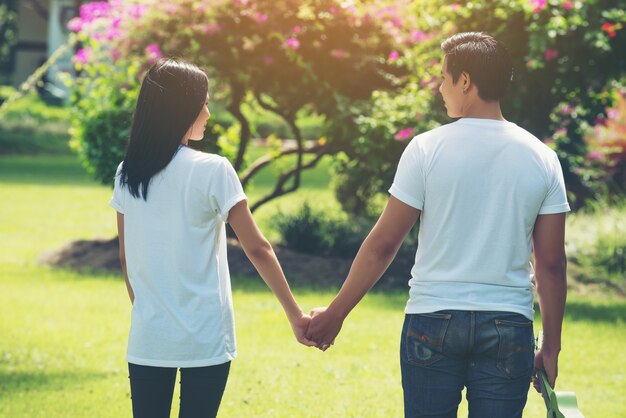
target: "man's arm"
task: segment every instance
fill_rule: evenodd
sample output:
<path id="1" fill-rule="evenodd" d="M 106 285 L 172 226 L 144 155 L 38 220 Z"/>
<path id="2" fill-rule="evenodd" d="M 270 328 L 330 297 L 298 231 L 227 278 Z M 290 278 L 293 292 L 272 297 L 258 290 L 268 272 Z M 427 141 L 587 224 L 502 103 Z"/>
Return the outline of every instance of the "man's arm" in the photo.
<path id="1" fill-rule="evenodd" d="M 124 275 L 125 281 L 126 286 L 131 303 L 134 303 L 134 293 L 129 281 L 127 271 L 125 254 L 124 237 L 124 214 L 117 212 L 117 222 L 119 245 L 119 254 L 121 265 L 122 270 Z"/>
<path id="2" fill-rule="evenodd" d="M 384 210 L 376 224 L 361 246 L 348 274 L 347 278 L 338 294 L 325 311 L 318 310 L 312 320 L 307 333 L 307 338 L 318 343 L 318 348 L 326 347 L 332 343 L 339 332 L 345 318 L 364 296 L 367 292 L 380 278 L 396 255 L 405 237 L 419 218 L 421 211 L 410 206 L 391 196 Z"/>
<path id="3" fill-rule="evenodd" d="M 554 388 L 558 372 L 558 357 L 561 347 L 561 332 L 565 306 L 567 287 L 567 280 L 566 275 L 567 263 L 564 245 L 565 225 L 565 213 L 540 215 L 536 219 L 533 235 L 533 241 L 535 260 L 535 278 L 543 330 L 543 345 L 536 355 L 535 360 L 535 370 L 545 370 L 550 384 Z"/>

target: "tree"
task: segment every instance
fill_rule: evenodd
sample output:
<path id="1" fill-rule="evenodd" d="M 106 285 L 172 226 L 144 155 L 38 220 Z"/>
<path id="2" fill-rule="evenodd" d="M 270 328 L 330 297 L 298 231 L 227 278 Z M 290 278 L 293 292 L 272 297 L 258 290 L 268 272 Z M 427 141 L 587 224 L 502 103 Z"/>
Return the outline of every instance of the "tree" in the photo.
<path id="1" fill-rule="evenodd" d="M 129 87 L 119 89 L 128 82 L 111 75 L 110 67 L 124 68 L 134 76 L 158 57 L 176 55 L 207 68 L 211 76 L 225 89 L 228 99 L 227 109 L 239 123 L 239 137 L 233 163 L 237 171 L 241 172 L 244 186 L 264 167 L 288 155 L 296 155 L 296 165 L 279 174 L 273 191 L 250 206 L 252 211 L 276 197 L 295 191 L 300 185 L 302 171 L 314 167 L 325 154 L 340 152 L 343 138 L 333 136 L 309 146 L 305 145 L 296 115 L 307 107 L 324 117 L 329 127 L 338 115 L 343 115 L 340 109 L 369 99 L 374 90 L 393 90 L 403 69 L 389 58 L 398 41 L 386 31 L 382 20 L 377 20 L 335 0 L 288 0 L 280 2 L 265 0 L 199 1 L 179 0 L 158 8 L 148 0 L 131 4 L 123 2 L 93 3 L 81 7 L 81 16 L 69 25 L 81 35 L 85 46 L 74 58 L 85 76 L 76 84 L 79 95 L 75 141 L 82 150 L 90 166 L 101 180 L 110 181 L 117 161 L 101 163 L 93 159 L 105 156 L 100 152 L 91 152 L 90 147 L 102 145 L 86 136 L 89 131 L 80 128 L 91 124 L 89 119 L 110 112 L 112 107 L 131 102 L 125 97 L 136 93 L 138 80 L 133 77 Z M 244 171 L 245 157 L 251 137 L 250 124 L 241 108 L 249 100 L 282 118 L 290 128 L 296 145 L 254 162 Z M 311 154 L 312 158 L 305 162 L 305 154 Z M 105 94 L 106 89 L 114 90 L 114 94 Z"/>
<path id="2" fill-rule="evenodd" d="M 261 168 L 289 155 L 296 155 L 296 164 L 279 175 L 274 190 L 252 206 L 256 209 L 265 202 L 299 188 L 302 170 L 313 167 L 323 155 L 339 155 L 337 189 L 348 210 L 364 213 L 373 195 L 386 191 L 403 147 L 413 135 L 448 121 L 438 95 L 442 40 L 459 31 L 488 31 L 510 47 L 515 73 L 511 94 L 503 103 L 505 115 L 554 147 L 560 157 L 572 203 L 578 208 L 597 195 L 598 176 L 588 176 L 591 163 L 584 137 L 596 120 L 604 119 L 613 102 L 612 84 L 625 75 L 626 57 L 621 52 L 626 42 L 626 1 L 607 0 L 574 1 L 562 0 L 496 0 L 456 3 L 441 0 L 405 1 L 377 0 L 342 2 L 335 0 L 178 0 L 161 7 L 155 0 L 120 1 L 92 3 L 81 8 L 81 18 L 71 24 L 82 37 L 86 47 L 75 56 L 86 77 L 78 82 L 79 99 L 75 144 L 89 144 L 81 127 L 97 115 L 92 109 L 105 112 L 121 103 L 131 110 L 139 74 L 157 56 L 174 54 L 206 67 L 218 84 L 215 96 L 224 95 L 228 102 L 226 107 L 238 124 L 232 159 L 245 185 Z M 277 114 L 290 128 L 296 147 L 282 150 L 247 165 L 246 157 L 252 131 L 243 107 L 251 103 Z M 307 146 L 303 140 L 297 116 L 304 108 L 324 116 L 324 139 Z M 110 182 L 116 161 L 104 165 L 111 171 L 99 177 Z M 130 76 L 113 76 L 112 67 Z"/>

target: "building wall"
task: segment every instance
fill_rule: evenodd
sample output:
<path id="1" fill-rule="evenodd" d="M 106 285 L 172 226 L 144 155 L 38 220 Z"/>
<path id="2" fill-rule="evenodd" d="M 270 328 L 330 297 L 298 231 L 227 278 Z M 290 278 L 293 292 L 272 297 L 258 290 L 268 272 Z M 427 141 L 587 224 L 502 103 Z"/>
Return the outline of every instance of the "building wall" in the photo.
<path id="1" fill-rule="evenodd" d="M 28 76 L 34 72 L 38 67 L 42 60 L 46 59 L 47 55 L 48 41 L 48 21 L 39 16 L 26 2 L 20 1 L 18 5 L 17 43 L 15 49 L 15 63 L 12 84 L 18 86 L 26 80 Z M 50 0 L 49 0 L 43 2 L 48 9 L 50 5 Z"/>

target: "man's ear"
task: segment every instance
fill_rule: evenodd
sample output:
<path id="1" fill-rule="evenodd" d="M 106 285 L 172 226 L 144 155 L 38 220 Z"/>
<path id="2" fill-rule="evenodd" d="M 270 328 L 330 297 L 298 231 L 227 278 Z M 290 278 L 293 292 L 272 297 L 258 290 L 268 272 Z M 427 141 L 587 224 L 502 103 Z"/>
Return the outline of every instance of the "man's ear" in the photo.
<path id="1" fill-rule="evenodd" d="M 471 77 L 468 72 L 463 72 L 461 75 L 461 79 L 463 91 L 463 93 L 468 93 L 471 87 Z"/>

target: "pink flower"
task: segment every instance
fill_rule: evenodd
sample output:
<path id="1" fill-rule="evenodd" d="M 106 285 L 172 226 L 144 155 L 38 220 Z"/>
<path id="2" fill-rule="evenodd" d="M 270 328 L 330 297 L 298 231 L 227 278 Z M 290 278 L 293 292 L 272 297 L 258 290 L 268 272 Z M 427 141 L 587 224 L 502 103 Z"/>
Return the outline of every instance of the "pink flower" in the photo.
<path id="1" fill-rule="evenodd" d="M 110 51 L 110 54 L 113 61 L 117 61 L 120 57 L 121 59 L 122 54 L 119 50 L 115 49 L 114 49 Z"/>
<path id="2" fill-rule="evenodd" d="M 67 27 L 70 31 L 75 32 L 79 32 L 82 30 L 83 26 L 83 21 L 78 17 L 74 17 L 68 22 Z"/>
<path id="3" fill-rule="evenodd" d="M 180 6 L 179 5 L 174 3 L 170 3 L 165 6 L 165 9 L 166 13 L 171 15 L 176 13 L 177 12 L 178 12 Z"/>
<path id="4" fill-rule="evenodd" d="M 607 124 L 607 119 L 603 117 L 598 117 L 594 120 L 593 124 L 595 125 L 602 126 L 606 126 Z"/>
<path id="5" fill-rule="evenodd" d="M 158 44 L 149 44 L 145 49 L 146 52 L 148 56 L 149 61 L 152 63 L 156 62 L 157 60 L 163 56 L 163 55 Z"/>
<path id="6" fill-rule="evenodd" d="M 571 10 L 574 6 L 573 2 L 571 1 L 566 1 L 562 3 L 562 7 L 567 10 Z"/>
<path id="7" fill-rule="evenodd" d="M 530 3 L 533 7 L 532 13 L 538 13 L 540 12 L 547 7 L 547 0 L 529 0 Z"/>
<path id="8" fill-rule="evenodd" d="M 428 79 L 424 79 L 419 82 L 419 85 L 422 87 L 428 87 L 433 85 L 437 81 L 437 77 L 433 76 L 432 76 Z"/>
<path id="9" fill-rule="evenodd" d="M 104 1 L 97 1 L 95 2 L 91 2 L 80 6 L 80 18 L 86 23 L 90 23 L 94 20 L 104 17 L 108 17 L 110 10 L 110 6 L 108 2 Z"/>
<path id="10" fill-rule="evenodd" d="M 555 137 L 560 136 L 567 136 L 568 132 L 567 128 L 561 128 L 555 131 L 553 136 Z"/>
<path id="11" fill-rule="evenodd" d="M 284 42 L 284 46 L 293 50 L 295 50 L 299 49 L 300 45 L 300 43 L 298 39 L 294 38 L 289 38 Z"/>
<path id="12" fill-rule="evenodd" d="M 297 34 L 301 33 L 302 29 L 303 28 L 299 25 L 295 26 L 292 30 L 293 34 Z"/>
<path id="13" fill-rule="evenodd" d="M 559 51 L 555 49 L 547 48 L 544 53 L 544 57 L 546 61 L 550 61 L 555 59 L 558 58 L 559 54 Z"/>
<path id="14" fill-rule="evenodd" d="M 198 29 L 202 32 L 208 36 L 211 36 L 220 31 L 222 28 L 220 24 L 216 22 L 212 22 L 212 23 L 205 24 L 203 25 L 199 25 Z"/>
<path id="15" fill-rule="evenodd" d="M 91 59 L 93 54 L 93 50 L 90 48 L 84 48 L 77 51 L 77 52 L 72 59 L 76 64 L 83 65 L 88 64 Z"/>
<path id="16" fill-rule="evenodd" d="M 397 51 L 393 51 L 389 54 L 388 59 L 388 60 L 393 61 L 397 60 L 400 56 L 400 53 Z"/>
<path id="17" fill-rule="evenodd" d="M 129 8 L 129 12 L 128 10 L 129 15 L 132 19 L 137 20 L 141 18 L 143 16 L 147 9 L 148 8 L 144 5 L 134 4 L 136 5 L 130 5 Z"/>
<path id="18" fill-rule="evenodd" d="M 419 30 L 413 30 L 410 35 L 408 40 L 412 43 L 417 43 L 429 40 L 432 36 L 426 33 Z"/>
<path id="19" fill-rule="evenodd" d="M 119 38 L 121 35 L 122 34 L 120 30 L 116 29 L 110 29 L 105 32 L 104 37 L 109 41 Z"/>
<path id="20" fill-rule="evenodd" d="M 564 104 L 566 105 L 561 106 L 560 111 L 561 114 L 566 115 L 570 115 L 575 112 L 575 107 L 569 104 Z"/>
<path id="21" fill-rule="evenodd" d="M 406 128 L 399 131 L 394 135 L 394 139 L 401 142 L 405 141 L 413 136 L 414 130 L 413 128 Z"/>
<path id="22" fill-rule="evenodd" d="M 598 160 L 602 159 L 603 155 L 600 152 L 594 151 L 593 152 L 589 152 L 587 156 L 590 160 Z"/>
<path id="23" fill-rule="evenodd" d="M 341 49 L 334 49 L 330 51 L 330 55 L 335 58 L 340 59 L 346 58 L 347 57 L 347 53 L 345 50 Z"/>
<path id="24" fill-rule="evenodd" d="M 268 17 L 266 14 L 258 12 L 253 17 L 254 20 L 258 23 L 263 23 L 267 21 Z"/>

